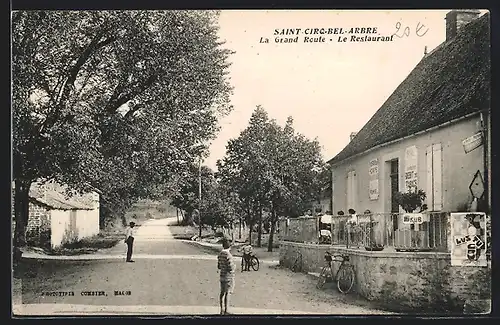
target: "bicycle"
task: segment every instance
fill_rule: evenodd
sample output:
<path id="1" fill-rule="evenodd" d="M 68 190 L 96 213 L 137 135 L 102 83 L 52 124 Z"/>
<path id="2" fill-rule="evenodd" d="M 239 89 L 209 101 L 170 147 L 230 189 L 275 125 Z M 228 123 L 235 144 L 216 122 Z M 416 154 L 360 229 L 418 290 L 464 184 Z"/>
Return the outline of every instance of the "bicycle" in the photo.
<path id="1" fill-rule="evenodd" d="M 318 289 L 322 288 L 325 283 L 329 280 L 337 281 L 337 288 L 339 292 L 346 294 L 350 292 L 353 286 L 355 277 L 354 268 L 349 262 L 349 255 L 341 255 L 335 256 L 327 251 L 324 256 L 325 262 L 325 266 L 322 267 L 317 284 Z M 334 274 L 332 266 L 332 261 L 336 261 L 341 263 L 338 269 L 336 274 Z"/>
<path id="2" fill-rule="evenodd" d="M 250 266 L 254 271 L 258 271 L 259 269 L 260 264 L 259 260 L 255 254 L 251 252 L 250 257 Z M 241 259 L 241 271 L 243 272 L 245 265 L 245 260 L 243 256 Z"/>
<path id="3" fill-rule="evenodd" d="M 297 252 L 297 256 L 293 263 L 291 268 L 292 272 L 301 272 L 302 270 L 302 256 L 300 252 Z"/>

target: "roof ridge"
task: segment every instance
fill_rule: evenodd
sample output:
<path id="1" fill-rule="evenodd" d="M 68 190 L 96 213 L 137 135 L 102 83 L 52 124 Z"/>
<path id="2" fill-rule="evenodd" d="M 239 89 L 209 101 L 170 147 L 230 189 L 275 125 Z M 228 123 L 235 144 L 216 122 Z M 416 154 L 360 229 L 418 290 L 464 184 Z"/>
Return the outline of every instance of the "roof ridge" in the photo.
<path id="1" fill-rule="evenodd" d="M 486 13 L 465 26 L 462 33 L 458 34 L 452 39 L 441 43 L 436 51 L 433 51 L 423 58 L 397 87 L 351 141 L 334 157 L 328 161 L 330 164 L 338 162 L 364 152 L 373 147 L 411 135 L 453 119 L 469 114 L 473 108 L 480 109 L 489 104 L 489 80 L 486 79 L 489 71 L 489 53 L 485 45 L 489 43 L 489 38 L 484 29 L 489 27 L 489 13 Z M 474 87 L 475 91 L 471 94 L 465 90 Z M 416 109 L 420 111 L 420 115 L 415 114 Z"/>
<path id="2" fill-rule="evenodd" d="M 91 210 L 95 208 L 90 199 L 91 192 L 83 194 L 77 192 L 72 195 L 68 195 L 63 187 L 64 186 L 59 186 L 55 189 L 44 184 L 34 182 L 30 191 L 29 196 L 34 200 L 50 207 L 57 209 L 64 209 L 62 210 L 74 209 Z M 86 199 L 87 195 L 89 198 L 88 203 Z"/>

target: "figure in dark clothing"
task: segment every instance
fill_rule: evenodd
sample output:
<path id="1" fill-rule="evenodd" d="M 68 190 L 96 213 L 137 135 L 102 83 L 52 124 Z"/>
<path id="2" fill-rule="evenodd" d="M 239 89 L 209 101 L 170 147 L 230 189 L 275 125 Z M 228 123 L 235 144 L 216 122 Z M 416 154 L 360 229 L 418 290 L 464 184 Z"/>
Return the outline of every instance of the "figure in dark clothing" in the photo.
<path id="1" fill-rule="evenodd" d="M 130 222 L 129 227 L 127 227 L 125 243 L 127 244 L 127 255 L 126 262 L 135 262 L 131 259 L 132 257 L 133 247 L 135 231 L 134 226 L 135 228 L 135 224 L 134 222 Z"/>

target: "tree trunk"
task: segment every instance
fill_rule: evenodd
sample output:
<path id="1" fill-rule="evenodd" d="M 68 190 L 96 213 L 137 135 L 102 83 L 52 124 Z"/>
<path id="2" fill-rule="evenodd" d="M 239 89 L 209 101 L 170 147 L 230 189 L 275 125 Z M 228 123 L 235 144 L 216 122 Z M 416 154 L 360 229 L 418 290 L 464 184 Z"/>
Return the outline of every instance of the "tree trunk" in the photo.
<path id="1" fill-rule="evenodd" d="M 252 242 L 252 223 L 250 222 L 248 223 L 249 229 L 249 235 L 248 239 L 250 246 Z"/>
<path id="2" fill-rule="evenodd" d="M 248 239 L 250 246 L 252 242 L 252 219 L 251 208 L 252 207 L 248 206 L 246 208 L 247 219 L 246 226 L 248 226 L 249 230 L 248 228 L 249 234 Z"/>
<path id="3" fill-rule="evenodd" d="M 21 180 L 15 180 L 15 195 L 14 199 L 15 221 L 14 247 L 20 248 L 26 245 L 26 239 L 25 234 L 29 216 L 29 190 L 31 185 L 31 181 Z"/>
<path id="4" fill-rule="evenodd" d="M 194 225 L 194 219 L 192 213 L 192 211 L 186 211 L 185 218 L 186 222 L 185 220 L 185 225 Z"/>
<path id="5" fill-rule="evenodd" d="M 272 252 L 273 248 L 273 239 L 276 226 L 276 213 L 273 208 L 272 210 L 271 221 L 271 227 L 269 237 L 268 248 L 268 252 Z"/>
<path id="6" fill-rule="evenodd" d="M 105 229 L 107 225 L 107 221 L 110 219 L 109 216 L 109 208 L 108 210 L 105 206 L 105 204 L 101 203 L 99 206 L 99 225 L 100 229 Z"/>
<path id="7" fill-rule="evenodd" d="M 189 225 L 188 222 L 187 213 L 183 210 L 182 209 L 180 210 L 181 216 L 181 224 L 185 226 L 188 225 Z"/>
<path id="8" fill-rule="evenodd" d="M 257 246 L 260 247 L 262 246 L 262 207 L 259 203 L 258 210 L 258 237 Z"/>
<path id="9" fill-rule="evenodd" d="M 241 241 L 242 229 L 242 218 L 240 218 L 239 221 L 239 235 L 238 237 Z"/>
<path id="10" fill-rule="evenodd" d="M 198 230 L 199 234 L 198 235 L 201 240 L 202 236 L 202 223 L 201 216 L 201 212 L 200 210 L 199 217 L 199 226 L 198 224 L 199 228 Z"/>

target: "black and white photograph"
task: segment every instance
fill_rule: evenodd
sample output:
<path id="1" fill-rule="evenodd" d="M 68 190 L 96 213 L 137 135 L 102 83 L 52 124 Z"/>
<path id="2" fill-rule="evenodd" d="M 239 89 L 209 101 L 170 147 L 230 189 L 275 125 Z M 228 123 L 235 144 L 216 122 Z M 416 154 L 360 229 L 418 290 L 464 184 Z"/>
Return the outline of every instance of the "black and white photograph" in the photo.
<path id="1" fill-rule="evenodd" d="M 400 316 L 405 315 L 487 315 L 492 311 L 491 196 L 491 131 L 490 12 L 484 9 L 258 10 L 85 10 L 12 10 L 10 23 L 11 57 L 11 162 L 12 317 L 96 316 L 209 317 L 231 318 L 252 315 Z"/>

